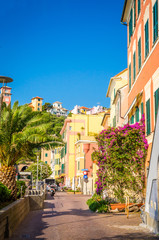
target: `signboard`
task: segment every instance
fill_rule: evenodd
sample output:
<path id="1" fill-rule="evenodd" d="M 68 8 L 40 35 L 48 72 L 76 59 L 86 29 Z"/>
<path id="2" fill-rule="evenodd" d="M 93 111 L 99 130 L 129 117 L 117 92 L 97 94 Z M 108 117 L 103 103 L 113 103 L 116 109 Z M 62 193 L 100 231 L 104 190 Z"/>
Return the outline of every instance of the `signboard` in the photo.
<path id="1" fill-rule="evenodd" d="M 86 175 L 84 175 L 83 178 L 86 179 L 89 177 Z"/>

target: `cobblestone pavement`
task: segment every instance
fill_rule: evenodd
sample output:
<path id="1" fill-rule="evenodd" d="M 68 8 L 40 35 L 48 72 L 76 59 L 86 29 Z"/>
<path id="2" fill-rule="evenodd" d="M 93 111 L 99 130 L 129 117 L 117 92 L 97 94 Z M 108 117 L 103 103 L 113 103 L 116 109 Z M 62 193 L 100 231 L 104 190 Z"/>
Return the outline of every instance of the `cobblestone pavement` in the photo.
<path id="1" fill-rule="evenodd" d="M 14 233 L 10 240 L 30 239 L 51 240 L 103 240 L 107 239 L 109 240 L 122 239 L 126 240 L 127 239 L 159 239 L 159 238 L 148 232 L 148 230 L 139 226 L 141 222 L 140 218 L 138 213 L 130 215 L 129 219 L 127 219 L 124 213 L 116 214 L 102 214 L 92 213 L 88 208 L 86 204 L 86 200 L 90 197 L 79 195 L 68 195 L 67 193 L 57 192 L 54 198 L 48 195 L 44 205 L 44 210 L 30 212 L 23 222 L 19 226 L 17 230 Z"/>

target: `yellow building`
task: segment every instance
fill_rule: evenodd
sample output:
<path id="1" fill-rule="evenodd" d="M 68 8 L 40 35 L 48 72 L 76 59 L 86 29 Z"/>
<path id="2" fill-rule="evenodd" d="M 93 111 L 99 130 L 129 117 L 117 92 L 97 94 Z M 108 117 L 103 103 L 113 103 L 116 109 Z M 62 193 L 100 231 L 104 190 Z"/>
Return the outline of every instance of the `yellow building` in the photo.
<path id="1" fill-rule="evenodd" d="M 55 148 L 50 150 L 42 149 L 41 150 L 41 161 L 42 161 L 46 163 L 50 166 L 52 171 L 52 175 L 50 177 L 54 179 L 56 179 L 60 177 L 61 175 L 61 151 L 62 147 L 57 147 Z"/>
<path id="2" fill-rule="evenodd" d="M 66 173 L 65 180 L 65 185 L 73 188 L 74 186 L 73 180 L 76 175 L 76 160 L 75 162 L 76 156 L 76 152 L 75 147 L 76 149 L 75 143 L 82 139 L 83 137 L 92 136 L 99 133 L 103 128 L 101 125 L 102 120 L 105 112 L 104 112 L 92 115 L 80 114 L 73 114 L 66 119 L 63 127 L 61 131 L 61 136 L 62 134 L 63 139 L 67 145 L 67 149 L 65 157 L 65 175 Z"/>
<path id="3" fill-rule="evenodd" d="M 31 107 L 33 111 L 42 111 L 42 102 L 43 98 L 39 97 L 35 97 L 31 99 L 31 103 L 29 103 L 30 108 Z"/>
<path id="4" fill-rule="evenodd" d="M 119 115 L 120 109 L 121 106 L 118 103 L 117 107 L 115 103 L 116 94 L 118 90 L 125 86 L 127 86 L 128 80 L 128 70 L 126 69 L 116 75 L 110 79 L 110 84 L 109 82 L 108 90 L 106 96 L 110 98 L 110 110 L 111 108 L 110 115 L 110 126 L 112 127 L 116 127 L 117 123 L 117 116 Z M 127 101 L 126 102 L 127 104 Z"/>

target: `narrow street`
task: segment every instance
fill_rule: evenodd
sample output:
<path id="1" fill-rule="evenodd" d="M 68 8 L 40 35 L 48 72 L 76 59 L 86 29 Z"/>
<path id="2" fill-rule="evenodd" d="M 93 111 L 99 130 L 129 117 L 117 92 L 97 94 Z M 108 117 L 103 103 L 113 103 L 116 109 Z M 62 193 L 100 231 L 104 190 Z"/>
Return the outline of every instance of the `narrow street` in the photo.
<path id="1" fill-rule="evenodd" d="M 93 240 L 98 239 L 102 240 L 107 239 L 159 239 L 159 238 L 151 234 L 145 229 L 140 227 L 139 225 L 141 221 L 138 213 L 130 215 L 128 220 L 123 213 L 117 214 L 102 214 L 92 213 L 88 208 L 86 204 L 86 200 L 90 197 L 79 195 L 69 195 L 66 193 L 61 192 L 57 192 L 54 199 L 48 195 L 45 203 L 44 210 L 42 210 L 31 212 L 29 214 L 14 233 L 10 240 L 27 239 L 38 239 L 43 240 L 47 239 L 52 240 Z"/>

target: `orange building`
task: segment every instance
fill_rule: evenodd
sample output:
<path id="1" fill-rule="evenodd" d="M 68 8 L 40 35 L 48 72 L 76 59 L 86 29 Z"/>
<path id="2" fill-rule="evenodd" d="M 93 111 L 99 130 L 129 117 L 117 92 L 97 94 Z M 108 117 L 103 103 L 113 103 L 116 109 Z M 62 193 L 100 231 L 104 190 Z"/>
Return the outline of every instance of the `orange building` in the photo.
<path id="1" fill-rule="evenodd" d="M 159 85 L 159 63 L 158 59 L 159 53 L 159 42 L 158 33 L 159 29 L 158 25 L 159 13 L 159 7 L 158 0 L 125 0 L 121 21 L 122 23 L 127 25 L 128 57 L 128 75 L 129 81 L 128 104 L 128 110 L 125 115 L 125 119 L 126 117 L 130 123 L 134 123 L 140 120 L 143 113 L 145 114 L 146 135 L 149 145 L 147 161 L 147 167 L 149 163 L 151 149 L 154 130 L 156 116 L 158 107 Z"/>
<path id="2" fill-rule="evenodd" d="M 42 111 L 42 102 L 43 98 L 39 97 L 35 97 L 30 100 L 32 100 L 30 104 L 29 102 L 29 107 L 31 107 L 33 111 Z"/>

